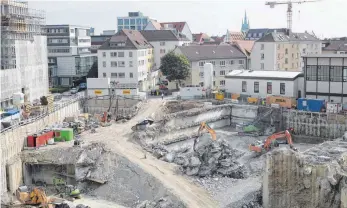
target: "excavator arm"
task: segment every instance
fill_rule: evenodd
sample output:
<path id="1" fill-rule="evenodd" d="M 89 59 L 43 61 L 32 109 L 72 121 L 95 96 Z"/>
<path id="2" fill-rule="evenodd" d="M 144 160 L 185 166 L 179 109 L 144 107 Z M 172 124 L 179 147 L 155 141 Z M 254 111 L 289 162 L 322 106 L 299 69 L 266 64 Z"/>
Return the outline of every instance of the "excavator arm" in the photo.
<path id="1" fill-rule="evenodd" d="M 211 136 L 213 141 L 217 140 L 216 139 L 216 134 L 215 130 L 210 127 L 206 122 L 202 122 L 200 125 L 199 129 L 198 130 L 198 134 L 197 138 L 196 136 L 194 140 L 194 144 L 193 148 L 195 152 L 196 150 L 196 146 L 199 140 L 199 137 L 200 137 L 203 130 L 205 129 L 209 132 Z"/>

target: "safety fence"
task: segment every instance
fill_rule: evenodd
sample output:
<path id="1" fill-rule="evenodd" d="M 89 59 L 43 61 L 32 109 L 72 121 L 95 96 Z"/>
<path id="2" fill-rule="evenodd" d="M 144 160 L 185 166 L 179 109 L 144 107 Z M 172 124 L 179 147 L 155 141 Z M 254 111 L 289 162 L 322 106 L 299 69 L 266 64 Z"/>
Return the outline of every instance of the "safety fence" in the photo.
<path id="1" fill-rule="evenodd" d="M 2 123 L 2 127 L 4 126 L 4 128 L 2 128 L 0 133 L 4 133 L 4 132 L 18 128 L 22 126 L 27 125 L 36 121 L 44 118 L 51 114 L 55 113 L 55 112 L 60 110 L 68 106 L 73 103 L 78 102 L 79 102 L 85 99 L 85 97 L 83 96 L 77 95 L 68 100 L 61 102 L 57 105 L 54 105 L 54 109 L 53 107 L 49 112 L 48 109 L 44 109 L 43 111 L 36 115 L 25 119 L 20 119 L 15 121 L 11 121 L 10 125 L 6 126 L 6 124 L 4 123 Z"/>

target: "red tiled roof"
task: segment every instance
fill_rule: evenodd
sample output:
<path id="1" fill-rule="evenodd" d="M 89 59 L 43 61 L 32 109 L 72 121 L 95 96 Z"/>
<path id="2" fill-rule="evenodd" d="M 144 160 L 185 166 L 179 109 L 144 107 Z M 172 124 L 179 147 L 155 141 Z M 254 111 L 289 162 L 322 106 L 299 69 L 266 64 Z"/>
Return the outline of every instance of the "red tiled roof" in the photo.
<path id="1" fill-rule="evenodd" d="M 252 49 L 255 41 L 247 40 L 236 40 L 231 43 L 235 44 L 243 53 L 250 55 Z"/>
<path id="2" fill-rule="evenodd" d="M 159 24 L 162 26 L 160 27 L 164 28 L 164 25 L 167 24 L 171 24 L 173 25 L 173 29 L 174 28 L 180 32 L 182 32 L 183 29 L 186 23 L 187 22 L 163 22 Z"/>
<path id="3" fill-rule="evenodd" d="M 150 20 L 150 21 L 156 30 L 161 30 L 161 24 L 155 20 Z"/>
<path id="4" fill-rule="evenodd" d="M 193 34 L 193 42 L 199 43 L 203 43 L 205 40 L 209 40 L 211 39 L 207 34 L 203 33 L 198 33 L 200 34 Z"/>
<path id="5" fill-rule="evenodd" d="M 234 41 L 237 40 L 244 40 L 244 34 L 242 32 L 238 32 L 230 31 L 229 29 L 230 36 L 230 40 Z"/>

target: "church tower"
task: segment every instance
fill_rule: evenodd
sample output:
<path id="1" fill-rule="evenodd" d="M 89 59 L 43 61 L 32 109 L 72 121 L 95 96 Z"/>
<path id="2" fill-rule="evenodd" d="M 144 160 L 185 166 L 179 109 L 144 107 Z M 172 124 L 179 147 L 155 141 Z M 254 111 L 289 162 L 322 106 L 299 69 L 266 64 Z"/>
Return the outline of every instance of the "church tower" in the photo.
<path id="1" fill-rule="evenodd" d="M 246 32 L 247 34 L 247 32 L 250 28 L 249 19 L 247 18 L 247 14 L 245 10 L 245 15 L 243 21 L 242 19 L 242 23 L 241 32 L 245 34 Z"/>

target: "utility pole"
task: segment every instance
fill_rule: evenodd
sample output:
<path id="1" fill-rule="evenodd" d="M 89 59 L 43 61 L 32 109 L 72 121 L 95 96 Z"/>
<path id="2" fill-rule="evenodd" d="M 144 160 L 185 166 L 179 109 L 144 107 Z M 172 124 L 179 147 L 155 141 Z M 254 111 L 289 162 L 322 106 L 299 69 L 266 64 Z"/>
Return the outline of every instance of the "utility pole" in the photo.
<path id="1" fill-rule="evenodd" d="M 118 97 L 116 93 L 116 87 L 118 84 L 118 82 L 114 81 L 112 81 L 110 82 L 111 86 L 111 93 L 109 93 L 113 95 L 110 95 L 110 103 L 108 111 L 109 113 L 110 111 L 111 110 L 114 98 L 115 96 L 117 100 L 116 103 L 116 108 L 115 119 L 117 119 L 118 109 Z"/>

